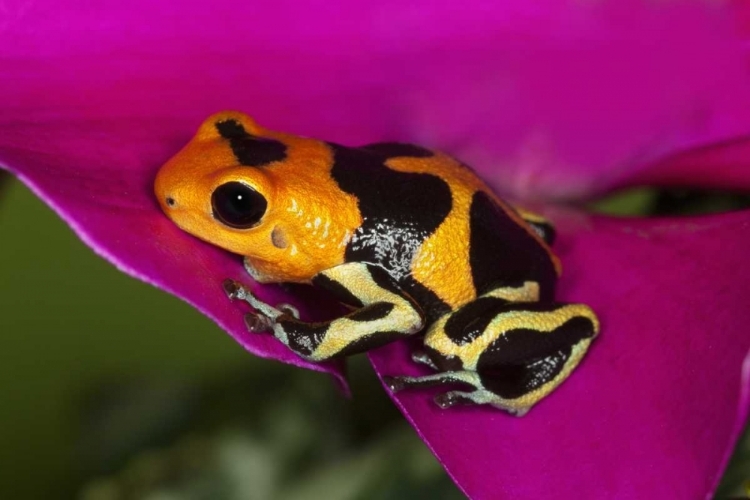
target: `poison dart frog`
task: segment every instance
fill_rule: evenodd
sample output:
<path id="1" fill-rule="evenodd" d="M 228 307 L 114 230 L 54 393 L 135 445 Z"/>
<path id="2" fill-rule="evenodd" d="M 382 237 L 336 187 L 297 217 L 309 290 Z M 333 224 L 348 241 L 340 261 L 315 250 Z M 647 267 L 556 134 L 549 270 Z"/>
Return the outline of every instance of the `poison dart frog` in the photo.
<path id="1" fill-rule="evenodd" d="M 450 156 L 411 144 L 379 143 L 354 148 L 268 130 L 240 112 L 222 112 L 207 118 L 191 141 L 159 170 L 154 190 L 164 212 L 177 226 L 201 239 L 244 257 L 244 266 L 250 276 L 259 283 L 284 282 L 308 283 L 330 292 L 352 312 L 327 322 L 305 322 L 291 305 L 274 306 L 261 301 L 239 282 L 229 279 L 222 284 L 230 299 L 244 300 L 255 310 L 244 318 L 252 332 L 268 331 L 301 357 L 315 362 L 362 352 L 411 336 L 423 334 L 423 345 L 411 358 L 432 370 L 430 375 L 384 377 L 390 390 L 459 384 L 466 390 L 447 390 L 434 399 L 442 409 L 460 404 L 488 404 L 520 416 L 562 383 L 580 362 L 600 328 L 597 318 L 587 305 L 555 302 L 554 289 L 562 267 L 551 249 L 555 231 L 541 216 L 515 208 L 496 196 L 472 170 Z"/>

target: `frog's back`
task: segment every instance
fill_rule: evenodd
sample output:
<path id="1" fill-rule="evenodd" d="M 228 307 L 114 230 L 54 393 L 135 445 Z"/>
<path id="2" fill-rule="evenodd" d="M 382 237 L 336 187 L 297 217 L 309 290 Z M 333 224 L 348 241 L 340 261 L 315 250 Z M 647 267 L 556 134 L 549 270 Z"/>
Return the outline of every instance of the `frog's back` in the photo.
<path id="1" fill-rule="evenodd" d="M 357 197 L 363 223 L 355 232 L 346 249 L 346 261 L 370 262 L 385 268 L 399 283 L 429 314 L 430 321 L 498 286 L 520 286 L 526 281 L 540 282 L 542 294 L 551 296 L 555 278 L 555 270 L 549 248 L 512 208 L 496 197 L 482 181 L 468 168 L 449 156 L 409 144 L 384 143 L 356 148 L 331 145 L 334 153 L 331 174 L 342 190 Z"/>

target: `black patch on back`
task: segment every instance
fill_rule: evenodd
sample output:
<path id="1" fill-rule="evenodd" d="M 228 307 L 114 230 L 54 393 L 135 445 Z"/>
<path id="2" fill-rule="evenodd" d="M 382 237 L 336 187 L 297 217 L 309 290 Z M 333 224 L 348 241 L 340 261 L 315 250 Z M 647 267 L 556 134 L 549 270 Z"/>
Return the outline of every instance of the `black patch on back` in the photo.
<path id="1" fill-rule="evenodd" d="M 551 332 L 543 333 L 528 329 L 511 330 L 492 342 L 478 360 L 477 369 L 485 388 L 506 399 L 512 399 L 520 397 L 550 381 L 560 373 L 571 353 L 572 347 L 582 340 L 593 336 L 594 328 L 590 319 L 576 316 Z"/>
<path id="2" fill-rule="evenodd" d="M 392 142 L 386 142 L 382 143 L 375 143 L 364 146 L 360 149 L 366 149 L 389 158 L 400 157 L 410 157 L 425 158 L 434 156 L 434 152 L 428 149 L 412 144 Z"/>
<path id="3" fill-rule="evenodd" d="M 248 133 L 238 121 L 230 119 L 218 122 L 215 124 L 217 130 L 222 137 L 228 140 L 235 156 L 240 164 L 253 167 L 261 167 L 271 163 L 281 161 L 286 158 L 286 146 L 281 142 L 276 140 L 254 136 Z"/>
<path id="4" fill-rule="evenodd" d="M 395 308 L 394 304 L 387 302 L 378 302 L 367 306 L 348 315 L 347 318 L 350 320 L 360 322 L 365 322 L 378 320 L 386 317 Z"/>
<path id="5" fill-rule="evenodd" d="M 464 345 L 472 342 L 473 340 L 481 335 L 495 316 L 505 308 L 507 301 L 499 298 L 491 297 L 481 297 L 465 305 L 449 317 L 445 324 L 444 329 L 447 336 L 457 345 Z"/>
<path id="6" fill-rule="evenodd" d="M 342 190 L 357 197 L 363 222 L 353 236 L 346 249 L 345 257 L 348 262 L 366 262 L 384 269 L 394 278 L 402 290 L 411 296 L 434 321 L 439 311 L 449 311 L 448 306 L 433 293 L 414 279 L 411 275 L 411 264 L 415 254 L 422 244 L 446 218 L 452 207 L 451 188 L 438 176 L 422 173 L 399 172 L 384 166 L 389 156 L 380 151 L 395 147 L 378 145 L 362 148 L 351 148 L 330 144 L 334 154 L 334 163 L 331 174 Z M 417 152 L 413 146 L 408 146 L 411 153 Z"/>
<path id="7" fill-rule="evenodd" d="M 318 274 L 312 278 L 312 284 L 315 286 L 330 292 L 336 297 L 336 299 L 345 304 L 357 307 L 363 307 L 363 303 L 347 288 L 339 282 L 334 280 L 323 274 Z"/>
<path id="8" fill-rule="evenodd" d="M 477 291 L 477 295 L 481 295 L 499 287 L 521 287 L 525 281 L 537 281 L 540 286 L 540 301 L 552 301 L 556 279 L 554 266 L 546 250 L 523 226 L 518 224 L 512 219 L 484 192 L 476 192 L 473 197 L 470 212 L 470 260 L 473 282 Z"/>

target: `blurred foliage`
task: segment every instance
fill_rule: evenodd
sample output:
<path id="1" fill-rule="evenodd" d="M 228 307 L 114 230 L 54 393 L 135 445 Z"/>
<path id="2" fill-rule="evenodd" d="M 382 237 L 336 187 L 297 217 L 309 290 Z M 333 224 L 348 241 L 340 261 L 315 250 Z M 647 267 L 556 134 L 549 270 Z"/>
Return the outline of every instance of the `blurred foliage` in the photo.
<path id="1" fill-rule="evenodd" d="M 327 376 L 250 356 L 208 319 L 176 298 L 123 275 L 82 244 L 57 216 L 18 182 L 11 182 L 0 195 L 0 297 L 3 303 L 0 327 L 4 344 L 0 373 L 0 443 L 0 497 L 17 499 L 78 498 L 82 500 L 313 499 L 463 498 L 439 464 L 391 403 L 363 356 L 350 363 L 350 381 L 355 398 L 346 400 Z"/>
<path id="2" fill-rule="evenodd" d="M 750 193 L 680 188 L 663 189 L 645 188 L 634 188 L 614 193 L 589 205 L 587 209 L 604 214 L 619 216 L 672 216 L 710 214 L 750 208 Z M 715 495 L 715 499 L 742 498 L 750 498 L 750 426 L 748 426 L 736 449 L 730 464 Z"/>
<path id="3" fill-rule="evenodd" d="M 326 376 L 251 357 L 205 317 L 175 298 L 121 274 L 86 248 L 48 208 L 15 181 L 0 193 L 0 296 L 3 306 L 0 324 L 4 345 L 0 374 L 0 442 L 0 494 L 4 499 L 75 498 L 82 500 L 193 500 L 312 499 L 353 500 L 405 498 L 454 499 L 462 495 L 388 399 L 363 356 L 349 364 L 354 399 L 343 398 Z M 597 202 L 596 211 L 629 215 L 670 214 L 728 210 L 750 206 L 748 196 L 682 191 L 635 190 Z M 750 478 L 750 433 L 739 446 L 718 498 L 743 495 L 743 482 Z"/>
<path id="4" fill-rule="evenodd" d="M 139 499 L 222 500 L 276 499 L 280 500 L 414 498 L 455 499 L 461 496 L 434 459 L 386 401 L 376 381 L 361 375 L 367 368 L 361 357 L 354 370 L 355 385 L 362 391 L 353 402 L 341 397 L 333 385 L 272 363 L 263 375 L 240 371 L 209 381 L 195 388 L 202 402 L 181 427 L 167 446 L 120 455 L 122 465 L 88 483 L 79 495 L 81 500 Z M 97 438 L 112 434 L 110 423 L 118 415 L 111 415 L 93 426 Z M 136 422 L 130 419 L 130 426 L 120 426 L 116 437 L 124 441 L 138 432 Z M 118 447 L 105 446 L 97 439 L 88 443 L 87 449 L 97 448 L 100 460 Z M 174 400 L 174 390 L 164 385 L 155 392 L 163 392 L 165 402 Z M 103 461 L 88 462 L 93 471 Z M 359 421 L 364 412 L 376 417 Z M 143 412 L 144 422 L 152 417 Z"/>
<path id="5" fill-rule="evenodd" d="M 745 435 L 738 444 L 733 457 L 726 472 L 716 496 L 717 499 L 732 498 L 750 498 L 750 426 L 745 430 Z"/>
<path id="6" fill-rule="evenodd" d="M 586 209 L 604 214 L 619 216 L 665 216 L 698 215 L 725 212 L 750 208 L 750 193 L 680 188 L 663 189 L 659 190 L 652 188 L 644 187 L 624 190 L 612 194 L 589 205 Z"/>

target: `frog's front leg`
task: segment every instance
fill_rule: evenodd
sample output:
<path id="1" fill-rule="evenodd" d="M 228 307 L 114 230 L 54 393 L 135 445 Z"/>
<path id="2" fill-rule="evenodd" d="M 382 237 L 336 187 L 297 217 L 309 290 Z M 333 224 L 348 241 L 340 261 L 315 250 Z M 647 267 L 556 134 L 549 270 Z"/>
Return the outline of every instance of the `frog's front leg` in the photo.
<path id="1" fill-rule="evenodd" d="M 441 372 L 421 377 L 389 377 L 384 381 L 393 390 L 457 383 L 468 386 L 468 391 L 450 391 L 435 398 L 436 402 L 443 409 L 458 403 L 489 404 L 521 416 L 564 381 L 579 363 L 599 330 L 598 320 L 589 307 L 581 304 L 564 304 L 529 302 L 512 302 L 508 298 L 533 299 L 535 287 L 526 285 L 527 293 L 517 289 L 499 289 L 479 298 L 437 321 L 425 335 L 426 352 Z"/>
<path id="2" fill-rule="evenodd" d="M 259 299 L 240 283 L 231 279 L 226 279 L 223 284 L 224 291 L 231 300 L 243 300 L 252 306 L 258 313 L 254 313 L 246 315 L 245 319 L 248 329 L 254 332 L 259 332 L 268 330 L 276 319 L 285 314 L 293 316 L 295 318 L 299 318 L 299 313 L 293 306 L 286 304 L 282 304 L 275 307 L 269 305 Z"/>
<path id="3" fill-rule="evenodd" d="M 359 308 L 342 317 L 326 322 L 309 323 L 300 320 L 283 307 L 273 307 L 260 301 L 242 286 L 230 280 L 224 284 L 230 298 L 245 300 L 258 312 L 249 314 L 246 321 L 252 331 L 270 329 L 275 337 L 302 357 L 314 361 L 322 361 L 338 356 L 344 356 L 366 351 L 419 331 L 424 327 L 424 317 L 417 305 L 405 295 L 384 269 L 362 263 L 348 263 L 324 271 L 312 278 L 313 285 L 331 291 L 340 301 Z"/>

